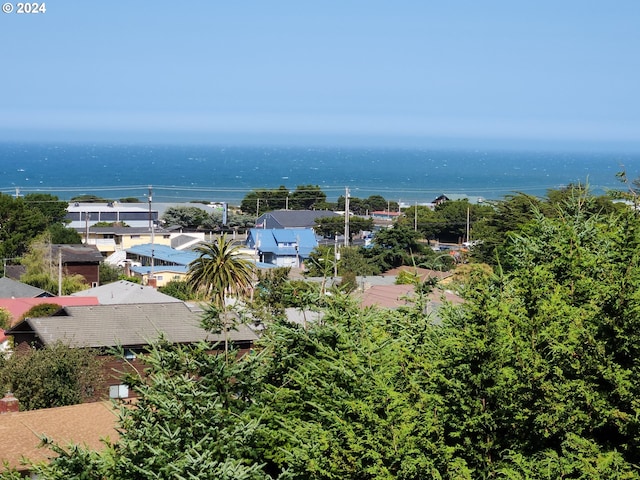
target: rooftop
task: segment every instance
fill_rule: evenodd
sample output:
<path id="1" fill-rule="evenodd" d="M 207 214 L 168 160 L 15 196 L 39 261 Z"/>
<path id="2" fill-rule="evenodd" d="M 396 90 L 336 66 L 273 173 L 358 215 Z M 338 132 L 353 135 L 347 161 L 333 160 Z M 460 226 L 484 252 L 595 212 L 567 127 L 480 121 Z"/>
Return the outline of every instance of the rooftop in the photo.
<path id="1" fill-rule="evenodd" d="M 118 440 L 119 435 L 116 427 L 119 413 L 110 402 L 96 402 L 62 407 L 4 414 L 0 415 L 0 460 L 6 461 L 9 468 L 15 468 L 19 470 L 27 470 L 21 461 L 23 457 L 35 462 L 44 461 L 55 456 L 51 450 L 39 447 L 41 443 L 41 437 L 45 436 L 63 446 L 73 444 L 84 445 L 93 450 L 101 450 L 104 446 L 100 439 Z M 5 469 L 0 464 L 0 471 Z"/>

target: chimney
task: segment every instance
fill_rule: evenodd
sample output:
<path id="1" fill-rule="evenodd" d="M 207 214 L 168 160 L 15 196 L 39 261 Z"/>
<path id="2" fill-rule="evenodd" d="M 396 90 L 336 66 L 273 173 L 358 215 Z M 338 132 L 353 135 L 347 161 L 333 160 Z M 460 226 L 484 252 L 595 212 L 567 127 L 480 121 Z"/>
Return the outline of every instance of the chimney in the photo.
<path id="1" fill-rule="evenodd" d="M 0 414 L 10 413 L 19 411 L 19 402 L 17 398 L 10 392 L 9 392 L 4 395 L 4 398 L 0 399 Z"/>

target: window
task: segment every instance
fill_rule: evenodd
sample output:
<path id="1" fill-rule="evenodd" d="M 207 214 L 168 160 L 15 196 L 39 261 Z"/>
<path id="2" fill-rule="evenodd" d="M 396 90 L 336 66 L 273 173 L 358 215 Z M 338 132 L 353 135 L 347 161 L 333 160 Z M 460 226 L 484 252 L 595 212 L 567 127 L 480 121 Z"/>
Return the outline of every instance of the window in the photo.
<path id="1" fill-rule="evenodd" d="M 112 398 L 128 398 L 129 394 L 128 390 L 128 386 L 123 384 L 119 384 L 121 385 L 111 385 L 109 388 L 109 397 Z"/>

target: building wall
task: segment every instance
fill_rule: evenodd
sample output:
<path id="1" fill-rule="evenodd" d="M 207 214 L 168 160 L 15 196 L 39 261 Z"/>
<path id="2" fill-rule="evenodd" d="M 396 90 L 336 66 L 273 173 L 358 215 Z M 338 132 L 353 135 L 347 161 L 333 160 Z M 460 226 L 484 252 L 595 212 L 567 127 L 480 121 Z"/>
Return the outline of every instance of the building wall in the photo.
<path id="1" fill-rule="evenodd" d="M 63 272 L 67 275 L 72 275 L 76 274 L 80 275 L 84 277 L 88 285 L 93 286 L 99 286 L 99 264 L 64 264 L 63 267 Z"/>
<path id="2" fill-rule="evenodd" d="M 155 283 L 154 287 L 162 287 L 171 281 L 185 281 L 187 275 L 182 273 L 176 272 L 167 272 L 157 271 L 154 275 Z M 149 274 L 142 274 L 142 275 L 132 272 L 132 275 L 141 279 L 143 285 L 150 285 L 149 280 Z"/>
<path id="3" fill-rule="evenodd" d="M 121 235 L 119 240 L 119 248 L 126 250 L 135 246 L 147 244 L 151 244 L 151 234 L 131 235 Z M 164 234 L 160 235 L 156 234 L 153 239 L 153 244 L 158 245 L 171 246 L 171 240 L 169 234 Z"/>

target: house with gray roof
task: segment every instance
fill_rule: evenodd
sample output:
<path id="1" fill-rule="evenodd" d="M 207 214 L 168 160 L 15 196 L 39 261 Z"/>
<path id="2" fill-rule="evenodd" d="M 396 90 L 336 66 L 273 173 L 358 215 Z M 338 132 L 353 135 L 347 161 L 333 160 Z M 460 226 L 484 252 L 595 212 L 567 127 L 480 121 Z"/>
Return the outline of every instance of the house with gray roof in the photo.
<path id="1" fill-rule="evenodd" d="M 145 286 L 137 283 L 124 280 L 114 282 L 71 294 L 71 296 L 78 297 L 96 297 L 99 304 L 105 305 L 141 304 L 146 303 L 161 303 L 182 302 L 180 300 L 160 292 L 154 288 L 149 286 Z"/>
<path id="2" fill-rule="evenodd" d="M 113 305 L 73 306 L 61 308 L 53 317 L 27 318 L 7 331 L 7 335 L 13 336 L 16 347 L 24 345 L 40 348 L 60 342 L 72 348 L 94 348 L 105 355 L 104 372 L 109 388 L 109 395 L 113 398 L 129 397 L 128 387 L 122 383 L 120 373 L 126 365 L 141 371 L 143 366 L 136 361 L 137 355 L 146 351 L 150 344 L 162 338 L 172 344 L 191 344 L 203 341 L 219 345 L 218 350 L 222 351 L 226 340 L 242 354 L 248 352 L 258 338 L 255 332 L 245 325 L 241 324 L 225 333 L 213 333 L 201 327 L 202 312 L 193 311 L 182 302 Z M 125 365 L 123 360 L 110 354 L 113 347 L 122 350 L 127 361 Z"/>
<path id="3" fill-rule="evenodd" d="M 195 343 L 200 341 L 219 342 L 224 341 L 224 335 L 212 333 L 200 327 L 201 314 L 193 311 L 183 302 L 170 302 L 166 303 L 153 303 L 114 305 L 74 306 L 64 307 L 54 316 L 38 318 L 27 318 L 6 332 L 13 336 L 16 344 L 26 343 L 40 348 L 60 341 L 70 347 L 106 349 L 119 346 L 136 350 L 140 350 L 162 337 L 171 343 L 184 344 Z M 248 348 L 257 338 L 256 334 L 246 326 L 241 325 L 228 333 L 228 339 L 239 346 Z"/>
<path id="4" fill-rule="evenodd" d="M 0 277 L 0 298 L 28 298 L 51 297 L 54 295 L 41 289 L 18 281 L 8 277 Z"/>
<path id="5" fill-rule="evenodd" d="M 51 257 L 55 263 L 60 263 L 65 275 L 81 275 L 89 285 L 94 286 L 99 285 L 99 268 L 104 258 L 98 249 L 95 245 L 77 244 L 51 244 Z"/>
<path id="6" fill-rule="evenodd" d="M 273 229 L 291 229 L 312 228 L 316 226 L 319 218 L 341 216 L 333 211 L 323 210 L 275 210 L 264 213 L 256 221 L 256 228 Z"/>

